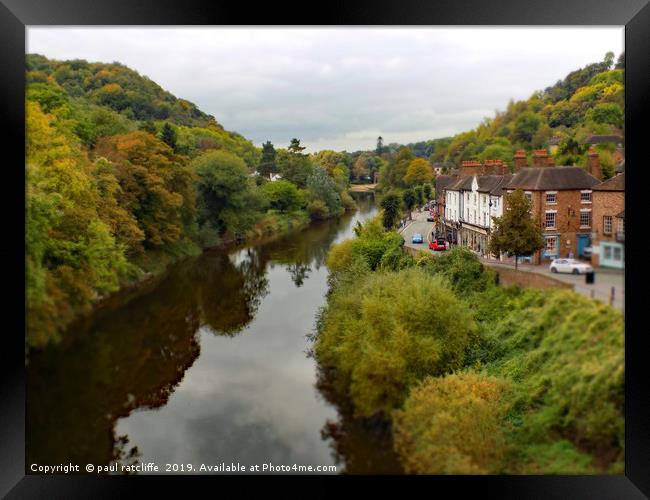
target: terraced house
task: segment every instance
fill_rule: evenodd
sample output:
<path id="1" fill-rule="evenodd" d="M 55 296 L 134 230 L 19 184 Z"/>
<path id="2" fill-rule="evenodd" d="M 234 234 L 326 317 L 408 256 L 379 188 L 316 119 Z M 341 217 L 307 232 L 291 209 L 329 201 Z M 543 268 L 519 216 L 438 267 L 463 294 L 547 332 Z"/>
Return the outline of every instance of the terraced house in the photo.
<path id="1" fill-rule="evenodd" d="M 625 173 L 621 173 L 593 187 L 593 232 L 594 240 L 592 244 L 593 249 L 592 262 L 594 266 L 624 269 L 624 253 L 625 231 L 624 225 L 625 217 Z"/>
<path id="2" fill-rule="evenodd" d="M 601 183 L 602 175 L 597 152 L 591 148 L 588 154 L 587 169 L 575 166 L 554 166 L 546 149 L 533 151 L 533 167 L 527 167 L 526 153 L 520 149 L 515 155 L 515 174 L 505 188 L 508 193 L 521 188 L 532 203 L 532 215 L 540 223 L 546 244 L 542 250 L 529 257 L 533 263 L 538 264 L 559 257 L 580 257 L 591 244 L 593 229 L 593 188 Z"/>
<path id="3" fill-rule="evenodd" d="M 492 217 L 500 217 L 503 212 L 503 188 L 513 176 L 506 173 L 506 166 L 501 160 L 487 160 L 483 163 L 476 161 L 463 161 L 459 174 L 455 181 L 447 184 L 445 188 L 444 209 L 444 234 L 449 240 L 468 247 L 482 255 L 487 255 L 490 231 L 492 226 Z"/>

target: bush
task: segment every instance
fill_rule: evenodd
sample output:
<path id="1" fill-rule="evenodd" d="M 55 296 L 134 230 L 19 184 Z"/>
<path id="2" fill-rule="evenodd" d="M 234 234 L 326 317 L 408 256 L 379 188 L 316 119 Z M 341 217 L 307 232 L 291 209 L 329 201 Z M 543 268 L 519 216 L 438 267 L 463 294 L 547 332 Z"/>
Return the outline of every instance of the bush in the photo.
<path id="1" fill-rule="evenodd" d="M 506 443 L 503 420 L 507 409 L 503 396 L 507 383 L 485 375 L 466 373 L 449 375 L 443 378 L 429 378 L 412 389 L 403 409 L 395 412 L 393 420 L 394 446 L 407 473 L 426 474 L 479 474 L 500 473 L 506 453 Z"/>
<path id="2" fill-rule="evenodd" d="M 357 416 L 369 417 L 377 413 L 388 415 L 391 410 L 400 406 L 407 394 L 409 387 L 428 375 L 443 375 L 461 367 L 469 337 L 475 325 L 468 307 L 447 290 L 449 284 L 441 277 L 432 278 L 420 269 L 412 268 L 396 273 L 371 273 L 360 282 L 338 288 L 329 298 L 328 305 L 321 314 L 315 349 L 316 355 L 324 369 L 336 369 L 338 389 L 350 395 Z"/>
<path id="3" fill-rule="evenodd" d="M 324 220 L 329 218 L 330 214 L 329 210 L 326 204 L 321 200 L 316 199 L 312 201 L 308 204 L 307 209 L 309 216 L 312 220 Z"/>
<path id="4" fill-rule="evenodd" d="M 494 274 L 490 271 L 486 271 L 479 259 L 472 251 L 465 247 L 455 247 L 442 255 L 423 260 L 420 263 L 429 273 L 442 275 L 449 280 L 455 292 L 463 295 L 470 292 L 484 291 L 489 285 L 494 283 Z"/>

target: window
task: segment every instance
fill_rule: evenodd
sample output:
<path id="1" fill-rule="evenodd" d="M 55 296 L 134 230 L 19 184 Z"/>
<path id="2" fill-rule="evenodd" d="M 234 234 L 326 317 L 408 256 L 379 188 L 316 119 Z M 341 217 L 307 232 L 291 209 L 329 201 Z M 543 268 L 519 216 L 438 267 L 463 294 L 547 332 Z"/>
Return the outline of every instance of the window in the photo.
<path id="1" fill-rule="evenodd" d="M 623 218 L 619 218 L 618 221 L 618 226 L 617 231 L 622 234 L 623 233 L 625 232 L 624 224 L 624 220 Z"/>
<path id="2" fill-rule="evenodd" d="M 545 228 L 549 229 L 557 227 L 556 226 L 556 212 L 546 212 L 545 215 Z"/>
<path id="3" fill-rule="evenodd" d="M 612 257 L 612 248 L 608 245 L 606 246 L 604 246 L 604 258 L 609 259 L 613 258 Z"/>
<path id="4" fill-rule="evenodd" d="M 592 200 L 591 195 L 592 197 L 592 192 L 590 191 L 581 191 L 581 203 L 591 203 Z"/>
<path id="5" fill-rule="evenodd" d="M 580 215 L 580 227 L 583 228 L 587 228 L 591 226 L 591 211 L 585 210 L 581 210 Z"/>
<path id="6" fill-rule="evenodd" d="M 557 202 L 556 197 L 557 193 L 555 192 L 547 192 L 546 195 L 546 203 L 549 204 L 556 204 Z"/>
<path id="7" fill-rule="evenodd" d="M 603 234 L 607 235 L 611 235 L 612 233 L 612 216 L 604 216 L 603 219 Z"/>
<path id="8" fill-rule="evenodd" d="M 528 200 L 528 201 L 532 203 L 532 193 L 530 192 L 525 192 L 525 195 Z"/>
<path id="9" fill-rule="evenodd" d="M 614 260 L 621 261 L 622 259 L 622 251 L 621 247 L 614 247 Z"/>
<path id="10" fill-rule="evenodd" d="M 549 255 L 555 255 L 557 252 L 557 243 L 558 239 L 555 235 L 550 237 L 546 237 L 545 239 L 545 243 L 546 253 Z"/>

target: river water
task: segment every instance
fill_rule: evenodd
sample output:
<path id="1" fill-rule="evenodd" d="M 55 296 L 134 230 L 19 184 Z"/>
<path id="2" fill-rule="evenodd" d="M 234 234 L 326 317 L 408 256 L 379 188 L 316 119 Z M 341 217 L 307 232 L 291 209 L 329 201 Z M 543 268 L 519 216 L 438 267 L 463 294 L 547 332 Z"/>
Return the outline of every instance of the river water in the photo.
<path id="1" fill-rule="evenodd" d="M 377 213 L 372 193 L 356 196 L 360 210 L 276 240 L 229 251 L 212 251 L 171 267 L 164 278 L 139 290 L 119 295 L 69 329 L 63 342 L 31 357 L 27 372 L 27 465 L 67 463 L 105 465 L 116 460 L 119 464 L 156 463 L 160 472 L 180 471 L 203 464 L 220 467 L 234 465 L 258 466 L 261 473 L 265 464 L 316 466 L 337 465 L 337 472 L 395 472 L 395 465 L 384 435 L 349 422 L 341 409 L 329 402 L 317 387 L 317 365 L 308 352 L 318 310 L 325 303 L 328 272 L 324 261 L 331 244 L 353 236 L 353 225 Z"/>

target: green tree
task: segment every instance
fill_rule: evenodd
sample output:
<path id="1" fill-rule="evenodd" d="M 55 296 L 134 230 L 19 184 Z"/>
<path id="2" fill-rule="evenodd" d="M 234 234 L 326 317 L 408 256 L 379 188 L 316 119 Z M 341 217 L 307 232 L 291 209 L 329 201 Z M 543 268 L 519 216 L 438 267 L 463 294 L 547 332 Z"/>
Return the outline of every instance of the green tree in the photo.
<path id="1" fill-rule="evenodd" d="M 384 151 L 383 139 L 380 135 L 377 139 L 376 152 L 377 155 L 381 155 Z"/>
<path id="2" fill-rule="evenodd" d="M 268 178 L 270 174 L 277 172 L 276 159 L 276 153 L 275 149 L 273 145 L 270 141 L 268 141 L 262 145 L 262 157 L 259 165 L 256 171 L 261 175 Z"/>
<path id="3" fill-rule="evenodd" d="M 404 205 L 408 212 L 409 220 L 412 220 L 412 211 L 417 201 L 416 195 L 413 189 L 408 189 L 403 192 L 402 199 Z"/>
<path id="4" fill-rule="evenodd" d="M 343 211 L 340 194 L 334 181 L 323 167 L 316 166 L 307 181 L 307 185 L 309 196 L 312 201 L 318 200 L 324 203 L 331 217 L 332 216 L 340 215 Z"/>
<path id="5" fill-rule="evenodd" d="M 518 257 L 531 254 L 543 248 L 544 242 L 541 229 L 531 216 L 531 203 L 520 188 L 505 196 L 505 212 L 502 217 L 493 217 L 493 225 L 489 245 L 489 252 L 494 255 L 505 253 L 515 256 L 515 269 L 517 269 Z"/>
<path id="6" fill-rule="evenodd" d="M 300 140 L 296 138 L 292 138 L 290 144 L 287 149 L 290 153 L 295 155 L 299 155 L 303 154 L 302 151 L 306 148 L 300 145 Z"/>
<path id="7" fill-rule="evenodd" d="M 531 143 L 533 137 L 535 133 L 540 126 L 542 122 L 541 118 L 533 112 L 524 112 L 519 116 L 515 122 L 515 125 L 513 133 L 516 140 L 526 143 Z"/>
<path id="8" fill-rule="evenodd" d="M 416 204 L 417 206 L 421 206 L 424 202 L 424 190 L 423 185 L 418 185 L 413 188 L 413 189 L 416 199 Z"/>
<path id="9" fill-rule="evenodd" d="M 425 183 L 424 185 L 423 183 L 423 193 L 425 201 L 426 202 L 427 202 L 432 199 L 431 198 L 432 192 L 432 188 L 430 184 L 429 183 Z"/>
<path id="10" fill-rule="evenodd" d="M 167 122 L 166 122 L 162 128 L 161 133 L 161 140 L 176 152 L 177 150 L 177 137 L 176 132 L 172 126 Z"/>
<path id="11" fill-rule="evenodd" d="M 388 230 L 393 229 L 400 217 L 401 209 L 401 201 L 399 196 L 394 193 L 388 193 L 382 200 L 380 203 L 382 210 L 382 222 L 384 227 Z"/>
<path id="12" fill-rule="evenodd" d="M 277 180 L 279 181 L 269 182 L 263 185 L 261 189 L 269 201 L 271 208 L 284 212 L 290 212 L 300 209 L 304 201 L 300 191 L 293 183 L 285 180 Z"/>

